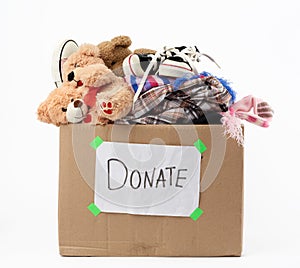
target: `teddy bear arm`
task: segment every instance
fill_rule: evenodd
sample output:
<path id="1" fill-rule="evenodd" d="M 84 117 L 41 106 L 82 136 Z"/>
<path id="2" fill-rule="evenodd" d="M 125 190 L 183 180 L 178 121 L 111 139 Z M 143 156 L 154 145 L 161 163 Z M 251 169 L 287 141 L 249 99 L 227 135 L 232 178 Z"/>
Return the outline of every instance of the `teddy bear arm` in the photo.
<path id="1" fill-rule="evenodd" d="M 129 47 L 132 43 L 132 42 L 129 36 L 116 36 L 118 37 L 114 37 L 111 41 L 111 42 L 115 47 L 120 46 L 125 48 Z"/>
<path id="2" fill-rule="evenodd" d="M 130 88 L 124 87 L 124 89 L 115 94 L 111 100 L 111 102 L 117 104 L 115 105 L 114 106 L 114 116 L 113 120 L 116 120 L 121 118 L 127 115 L 130 111 L 132 107 L 133 99 L 134 94 L 133 93 Z"/>
<path id="3" fill-rule="evenodd" d="M 40 120 L 42 122 L 47 123 L 51 123 L 51 121 L 49 115 L 48 109 L 48 105 L 46 101 L 45 101 L 41 103 L 38 108 L 37 112 L 38 120 Z"/>
<path id="4" fill-rule="evenodd" d="M 138 54 L 155 54 L 156 52 L 155 50 L 144 48 L 138 48 L 140 49 L 135 49 L 133 52 L 133 53 Z"/>

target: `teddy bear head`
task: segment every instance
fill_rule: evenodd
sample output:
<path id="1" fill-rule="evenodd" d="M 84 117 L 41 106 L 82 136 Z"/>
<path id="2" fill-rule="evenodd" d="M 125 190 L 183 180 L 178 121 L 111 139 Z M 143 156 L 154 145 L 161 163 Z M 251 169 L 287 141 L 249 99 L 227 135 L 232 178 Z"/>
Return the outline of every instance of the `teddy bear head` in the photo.
<path id="1" fill-rule="evenodd" d="M 74 106 L 80 107 L 81 115 L 82 117 L 86 113 L 87 107 L 81 105 L 78 101 L 82 98 L 83 92 L 82 90 L 75 87 L 66 82 L 64 82 L 61 87 L 57 88 L 52 91 L 44 102 L 42 102 L 38 108 L 37 114 L 40 121 L 53 124 L 57 126 L 63 125 L 68 123 L 67 116 L 70 113 L 74 113 L 74 110 L 71 111 L 70 106 L 70 102 Z M 79 111 L 77 111 L 76 117 L 78 118 L 78 122 L 81 121 Z"/>
<path id="2" fill-rule="evenodd" d="M 100 56 L 103 60 L 106 66 L 112 70 L 113 70 L 116 75 L 120 76 L 124 76 L 122 68 L 122 64 L 124 59 L 129 55 L 132 53 L 128 46 L 130 46 L 132 42 L 130 38 L 131 37 L 125 36 L 117 36 L 110 40 L 112 41 L 107 41 L 101 42 L 98 46 L 100 52 Z"/>
<path id="3" fill-rule="evenodd" d="M 84 67 L 93 64 L 104 64 L 104 63 L 100 56 L 100 52 L 98 47 L 91 44 L 84 44 L 79 47 L 77 51 L 71 54 L 68 58 L 63 64 L 63 81 L 68 81 L 68 76 L 74 69 L 80 67 Z"/>

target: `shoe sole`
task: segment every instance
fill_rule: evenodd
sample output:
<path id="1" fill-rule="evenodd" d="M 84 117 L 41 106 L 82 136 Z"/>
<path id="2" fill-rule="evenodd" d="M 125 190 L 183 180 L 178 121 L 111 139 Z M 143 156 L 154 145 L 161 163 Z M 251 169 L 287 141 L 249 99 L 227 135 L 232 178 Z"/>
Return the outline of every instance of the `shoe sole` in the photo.
<path id="1" fill-rule="evenodd" d="M 62 42 L 61 42 L 55 50 L 53 54 L 52 63 L 52 77 L 57 88 L 58 87 L 63 83 L 62 68 L 63 62 L 61 61 L 64 61 L 72 54 L 77 51 L 78 47 L 78 44 L 73 40 L 69 39 Z"/>

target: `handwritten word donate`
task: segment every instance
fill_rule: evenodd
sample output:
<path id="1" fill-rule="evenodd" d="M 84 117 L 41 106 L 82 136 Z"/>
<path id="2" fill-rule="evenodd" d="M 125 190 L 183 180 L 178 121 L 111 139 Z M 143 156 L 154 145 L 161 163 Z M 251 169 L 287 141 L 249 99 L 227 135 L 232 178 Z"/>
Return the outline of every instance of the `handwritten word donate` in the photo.
<path id="1" fill-rule="evenodd" d="M 186 175 L 189 169 L 183 168 L 178 168 L 174 166 L 158 167 L 160 168 L 153 167 L 153 169 L 149 171 L 149 170 L 142 171 L 137 169 L 129 170 L 125 163 L 119 159 L 115 158 L 111 158 L 107 160 L 107 168 L 108 190 L 117 190 L 127 186 L 133 189 L 145 188 L 155 188 L 176 187 L 183 188 L 184 182 L 187 178 Z M 118 170 L 118 177 L 114 177 L 114 170 Z M 122 178 L 120 178 L 120 173 L 123 173 Z M 112 184 L 113 181 L 118 183 Z M 122 172 L 119 171 L 122 170 Z"/>
<path id="2" fill-rule="evenodd" d="M 96 154 L 95 179 L 95 204 L 104 212 L 127 213 L 133 214 L 148 215 L 185 216 L 189 216 L 199 204 L 200 188 L 200 172 L 201 156 L 195 146 L 163 145 L 110 142 L 103 142 L 103 144 L 97 148 Z"/>

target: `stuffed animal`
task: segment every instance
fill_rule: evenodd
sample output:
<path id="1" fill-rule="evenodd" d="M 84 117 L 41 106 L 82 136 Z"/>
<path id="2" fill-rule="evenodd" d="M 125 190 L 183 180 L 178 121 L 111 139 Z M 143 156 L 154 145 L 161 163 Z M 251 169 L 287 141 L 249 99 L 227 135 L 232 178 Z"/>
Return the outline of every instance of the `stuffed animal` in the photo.
<path id="1" fill-rule="evenodd" d="M 118 76 L 124 76 L 122 65 L 123 61 L 128 55 L 132 54 L 132 51 L 128 48 L 132 43 L 130 37 L 126 36 L 117 36 L 110 40 L 112 41 L 107 41 L 101 42 L 98 46 L 100 52 L 100 56 L 103 60 L 106 66 L 110 69 Z M 133 53 L 144 54 L 155 54 L 156 52 L 155 50 L 143 48 L 139 48 L 141 49 L 136 49 Z"/>
<path id="2" fill-rule="evenodd" d="M 123 76 L 122 65 L 123 61 L 128 55 L 132 53 L 128 46 L 130 46 L 132 42 L 130 38 L 131 37 L 125 36 L 117 36 L 110 40 L 112 41 L 107 41 L 101 42 L 98 46 L 100 52 L 100 56 L 103 60 L 105 64 L 109 69 L 113 70 L 115 74 L 119 76 Z"/>
<path id="3" fill-rule="evenodd" d="M 38 108 L 37 114 L 40 121 L 53 124 L 57 126 L 63 125 L 68 123 L 67 116 L 72 116 L 73 123 L 80 122 L 84 118 L 87 111 L 87 105 L 80 105 L 81 109 L 76 112 L 70 110 L 70 106 L 73 105 L 79 107 L 80 103 L 77 101 L 82 98 L 83 94 L 83 89 L 76 86 L 71 85 L 67 82 L 64 82 L 60 87 L 53 90 L 49 95 L 46 100 L 41 103 Z"/>
<path id="4" fill-rule="evenodd" d="M 106 124 L 121 118 L 128 114 L 131 109 L 134 94 L 129 85 L 122 78 L 118 77 L 109 69 L 103 64 L 99 63 L 76 68 L 68 75 L 70 81 L 62 83 L 62 86 L 52 91 L 44 102 L 40 104 L 37 114 L 40 121 L 47 123 L 51 123 L 57 126 L 69 123 L 77 123 Z"/>
<path id="5" fill-rule="evenodd" d="M 80 67 L 84 67 L 88 65 L 95 64 L 104 64 L 104 62 L 100 56 L 100 52 L 98 47 L 94 45 L 90 44 L 84 44 L 80 46 L 76 52 L 72 53 L 64 63 L 63 66 L 63 82 L 67 81 L 72 80 L 69 76 L 69 75 L 75 68 Z"/>
<path id="6" fill-rule="evenodd" d="M 136 49 L 132 52 L 135 54 L 153 54 L 153 56 L 156 52 L 156 50 L 144 48 L 138 48 L 140 49 Z"/>
<path id="7" fill-rule="evenodd" d="M 80 68 L 82 67 L 76 68 L 73 72 L 73 81 L 69 82 L 74 86 L 78 86 L 79 82 L 79 89 L 83 91 L 83 103 L 88 106 L 89 110 L 87 117 L 83 121 L 84 123 L 101 124 L 105 124 L 110 121 L 114 121 L 123 117 L 128 114 L 132 107 L 133 97 L 134 93 L 128 84 L 121 77 L 117 77 L 112 71 L 102 64 L 95 64 Z"/>
<path id="8" fill-rule="evenodd" d="M 101 64 L 105 67 L 103 60 L 99 56 L 99 50 L 97 46 L 90 44 L 83 44 L 78 49 L 78 50 L 71 54 L 63 64 L 62 68 L 63 84 L 58 88 L 52 91 L 44 102 L 39 106 L 37 114 L 40 121 L 53 124 L 57 126 L 69 123 L 67 122 L 76 123 L 81 122 L 85 117 L 88 111 L 88 107 L 83 103 L 82 98 L 84 89 L 78 80 L 78 83 L 74 83 L 73 70 L 79 67 L 83 67 L 92 64 Z"/>

